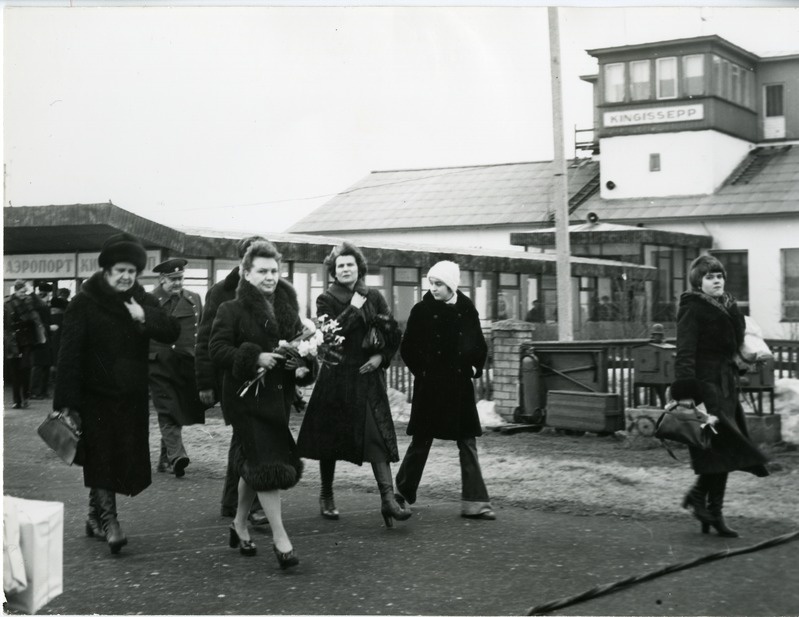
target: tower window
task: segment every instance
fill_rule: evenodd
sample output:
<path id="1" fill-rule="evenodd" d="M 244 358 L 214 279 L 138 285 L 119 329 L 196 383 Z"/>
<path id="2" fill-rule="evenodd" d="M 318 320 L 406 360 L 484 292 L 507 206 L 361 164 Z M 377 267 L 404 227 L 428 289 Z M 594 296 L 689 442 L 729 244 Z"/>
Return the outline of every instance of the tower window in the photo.
<path id="1" fill-rule="evenodd" d="M 605 81 L 604 90 L 605 88 L 605 102 L 611 103 L 624 101 L 625 80 L 624 77 L 624 63 L 606 64 L 604 73 Z"/>
<path id="2" fill-rule="evenodd" d="M 647 60 L 643 61 L 638 61 L 630 62 L 630 93 L 632 100 L 645 100 L 651 98 L 650 62 Z"/>
<path id="3" fill-rule="evenodd" d="M 656 76 L 657 93 L 656 95 L 658 99 L 671 99 L 677 97 L 677 59 L 674 57 L 660 58 L 656 61 Z"/>
<path id="4" fill-rule="evenodd" d="M 659 153 L 652 153 L 649 157 L 649 166 L 650 172 L 657 172 L 661 170 L 661 166 L 660 155 Z"/>
<path id="5" fill-rule="evenodd" d="M 695 96 L 705 94 L 704 79 L 704 56 L 700 54 L 696 55 L 690 55 L 683 57 L 683 72 L 684 92 L 686 96 Z"/>

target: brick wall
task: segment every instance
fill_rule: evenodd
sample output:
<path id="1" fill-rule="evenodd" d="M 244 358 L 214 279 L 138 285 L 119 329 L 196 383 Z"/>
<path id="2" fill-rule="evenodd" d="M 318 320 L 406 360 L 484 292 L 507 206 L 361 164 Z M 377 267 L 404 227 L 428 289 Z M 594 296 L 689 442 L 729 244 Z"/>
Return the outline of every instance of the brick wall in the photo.
<path id="1" fill-rule="evenodd" d="M 534 333 L 543 325 L 511 320 L 494 322 L 491 327 L 491 344 L 493 355 L 493 399 L 495 403 L 495 411 L 507 420 L 512 421 L 514 409 L 519 405 L 519 376 L 520 348 L 523 343 L 530 343 L 535 338 Z"/>

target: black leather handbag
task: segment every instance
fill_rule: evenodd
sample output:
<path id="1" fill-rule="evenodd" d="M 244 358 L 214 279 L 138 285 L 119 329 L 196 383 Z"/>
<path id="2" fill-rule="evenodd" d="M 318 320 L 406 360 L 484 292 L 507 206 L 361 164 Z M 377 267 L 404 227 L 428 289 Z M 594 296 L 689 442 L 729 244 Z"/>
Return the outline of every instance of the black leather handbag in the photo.
<path id="1" fill-rule="evenodd" d="M 67 411 L 51 411 L 38 428 L 37 432 L 47 445 L 67 464 L 72 465 L 75 460 L 81 436 L 80 419 L 76 413 Z"/>
<path id="2" fill-rule="evenodd" d="M 704 409 L 704 405 L 696 406 L 693 402 L 679 401 L 671 401 L 656 422 L 654 436 L 662 440 L 668 440 L 678 442 L 693 447 L 705 450 L 710 449 L 712 445 L 712 437 L 717 433 L 709 421 L 709 417 Z"/>

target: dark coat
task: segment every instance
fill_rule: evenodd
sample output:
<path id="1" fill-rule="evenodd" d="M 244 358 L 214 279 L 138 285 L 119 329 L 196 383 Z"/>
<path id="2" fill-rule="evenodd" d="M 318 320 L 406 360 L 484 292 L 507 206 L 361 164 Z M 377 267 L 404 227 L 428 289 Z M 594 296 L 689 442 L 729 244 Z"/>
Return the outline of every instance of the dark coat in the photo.
<path id="1" fill-rule="evenodd" d="M 82 423 L 83 431 L 81 459 L 86 487 L 107 489 L 126 495 L 136 495 L 151 484 L 149 437 L 148 367 L 149 340 L 153 338 L 167 343 L 176 340 L 179 334 L 179 324 L 159 308 L 157 300 L 137 284 L 128 292 L 118 293 L 107 284 L 102 272 L 98 272 L 86 281 L 67 309 L 64 317 L 53 404 L 54 409 L 70 408 L 78 410 Z M 132 297 L 141 305 L 145 314 L 145 324 L 140 324 L 132 319 L 124 303 Z"/>
<path id="2" fill-rule="evenodd" d="M 407 430 L 408 435 L 451 440 L 458 440 L 481 435 L 482 431 L 477 410 L 472 379 L 481 375 L 487 356 L 487 346 L 480 324 L 478 313 L 472 301 L 459 291 L 455 305 L 435 300 L 429 290 L 420 302 L 412 308 L 401 346 L 402 358 L 414 376 L 414 388 L 411 415 Z"/>
<path id="3" fill-rule="evenodd" d="M 44 335 L 44 342 L 34 345 L 33 349 L 32 360 L 34 366 L 43 367 L 48 367 L 52 365 L 54 360 L 53 353 L 51 325 L 51 313 L 49 305 L 40 297 L 34 294 L 30 297 L 33 299 L 36 311 L 39 315 L 40 321 L 43 327 L 42 331 Z"/>
<path id="4" fill-rule="evenodd" d="M 210 356 L 209 345 L 212 327 L 219 307 L 222 303 L 235 299 L 240 279 L 239 267 L 237 267 L 228 274 L 224 280 L 213 285 L 206 294 L 205 303 L 201 321 L 198 328 L 195 352 L 195 372 L 198 391 L 209 390 L 214 390 L 217 398 L 221 398 L 222 380 L 222 373 L 213 363 Z M 222 403 L 222 413 L 226 424 L 230 424 L 230 420 Z"/>
<path id="5" fill-rule="evenodd" d="M 153 404 L 159 414 L 168 415 L 181 426 L 204 423 L 206 406 L 200 401 L 196 384 L 194 355 L 197 332 L 202 313 L 202 305 L 199 295 L 188 290 L 182 290 L 175 305 L 169 312 L 180 323 L 180 335 L 177 341 L 169 345 L 152 340 L 150 346 L 150 390 Z M 158 284 L 152 294 L 158 301 L 160 306 L 166 310 L 172 295 L 165 292 L 162 286 Z"/>
<path id="6" fill-rule="evenodd" d="M 257 360 L 261 352 L 274 352 L 281 339 L 290 340 L 302 331 L 296 292 L 289 283 L 281 279 L 270 303 L 265 295 L 243 278 L 239 284 L 235 300 L 225 302 L 220 306 L 212 327 L 209 349 L 212 361 L 222 372 L 222 404 L 231 421 L 240 446 L 236 462 L 241 476 L 250 487 L 259 491 L 291 488 L 300 480 L 303 465 L 296 451 L 296 445 L 288 425 L 296 385 L 308 383 L 313 379 L 313 372 L 301 381 L 296 380 L 294 371 L 278 366 L 266 372 L 262 383 L 251 387 L 243 397 L 237 392 L 245 382 L 254 378 L 258 370 Z"/>
<path id="7" fill-rule="evenodd" d="M 711 450 L 690 449 L 693 470 L 697 473 L 711 474 L 742 470 L 761 476 L 769 475 L 764 466 L 766 458 L 750 440 L 743 410 L 739 402 L 738 370 L 733 359 L 743 340 L 745 324 L 744 318 L 733 301 L 728 307 L 701 292 L 686 292 L 681 297 L 678 311 L 675 380 L 671 387 L 671 394 L 674 399 L 692 398 L 697 404 L 704 403 L 708 413 L 719 417 L 718 435 L 713 438 Z"/>
<path id="8" fill-rule="evenodd" d="M 46 328 L 41 317 L 41 310 L 44 304 L 39 297 L 32 294 L 19 298 L 12 293 L 5 301 L 4 308 L 5 319 L 4 324 L 4 334 L 8 340 L 5 346 L 7 350 L 6 357 L 14 357 L 22 353 L 24 348 L 27 353 L 36 346 L 41 345 L 46 339 Z"/>
<path id="9" fill-rule="evenodd" d="M 324 364 L 307 406 L 298 440 L 300 455 L 306 458 L 325 460 L 344 460 L 360 465 L 364 460 L 364 439 L 368 410 L 371 409 L 377 429 L 387 449 L 390 463 L 399 460 L 396 434 L 387 395 L 385 371 L 397 350 L 397 344 L 389 345 L 379 353 L 382 357 L 381 370 L 360 374 L 359 369 L 373 354 L 361 346 L 367 331 L 367 326 L 375 315 L 390 313 L 387 303 L 378 290 L 367 288 L 361 281 L 354 288 L 368 298 L 359 310 L 350 304 L 353 291 L 335 281 L 317 300 L 317 316 L 325 315 L 337 320 L 342 328 L 340 334 L 345 337 L 343 345 L 343 360 L 337 365 Z"/>

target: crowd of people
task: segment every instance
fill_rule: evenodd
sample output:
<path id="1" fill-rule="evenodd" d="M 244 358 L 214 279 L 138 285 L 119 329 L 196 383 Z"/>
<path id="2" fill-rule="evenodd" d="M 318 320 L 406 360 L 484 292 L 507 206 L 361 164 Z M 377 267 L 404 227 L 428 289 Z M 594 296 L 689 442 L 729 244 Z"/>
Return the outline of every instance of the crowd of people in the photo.
<path id="1" fill-rule="evenodd" d="M 191 461 L 182 440 L 182 426 L 205 422 L 205 410 L 219 402 L 225 423 L 232 427 L 220 513 L 233 519 L 228 530 L 230 547 L 249 557 L 258 552 L 249 525 L 268 524 L 272 535 L 272 548 L 281 569 L 296 567 L 300 561 L 283 521 L 281 492 L 295 487 L 302 477 L 305 458 L 320 461 L 319 513 L 324 519 L 340 519 L 334 493 L 336 463 L 370 463 L 380 497 L 380 513 L 387 528 L 410 518 L 433 440 L 449 440 L 457 443 L 461 470 L 461 517 L 486 520 L 496 519 L 479 463 L 476 438 L 482 434 L 472 382 L 483 372 L 488 351 L 476 307 L 460 290 L 460 268 L 453 261 L 439 261 L 427 273 L 429 289 L 412 309 L 403 334 L 380 291 L 366 285 L 367 263 L 358 247 L 346 241 L 333 249 L 324 261 L 332 284 L 316 299 L 318 319 L 335 321 L 341 340 L 335 362 L 297 352 L 291 343 L 311 336 L 317 326 L 300 313 L 296 291 L 281 275 L 281 254 L 272 243 L 257 235 L 239 242 L 240 265 L 207 292 L 205 306 L 198 295 L 183 288 L 186 259 L 170 259 L 154 267 L 159 283 L 151 294 L 137 282 L 147 262 L 143 244 L 125 232 L 107 239 L 98 258 L 99 271 L 86 281 L 67 307 L 65 300 L 47 306 L 26 281 L 17 281 L 5 305 L 5 353 L 13 383 L 14 407 L 26 407 L 32 382 L 39 396 L 49 379 L 32 379 L 35 349 L 56 334 L 57 361 L 53 409 L 77 415 L 83 431 L 77 456 L 89 493 L 86 535 L 104 540 L 114 554 L 129 542 L 117 519 L 116 494 L 134 496 L 150 486 L 149 401 L 157 411 L 161 440 L 157 471 L 182 477 Z M 680 301 L 674 398 L 705 404 L 719 431 L 711 450 L 690 450 L 697 481 L 682 502 L 702 524 L 703 533 L 713 527 L 722 536 L 738 535 L 724 521 L 722 510 L 727 475 L 736 469 L 766 476 L 765 458 L 749 438 L 737 394 L 737 374 L 731 361 L 743 337 L 743 320 L 732 297 L 723 290 L 726 274 L 720 261 L 702 256 L 690 266 L 691 289 Z M 385 371 L 398 351 L 415 380 L 408 432 L 412 439 L 401 461 L 388 399 Z M 290 410 L 296 404 L 297 387 L 315 383 L 296 441 L 289 427 Z M 390 464 L 400 463 L 395 479 Z"/>

